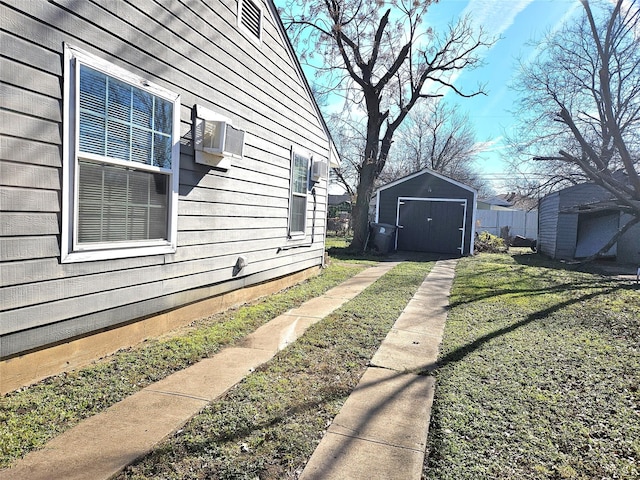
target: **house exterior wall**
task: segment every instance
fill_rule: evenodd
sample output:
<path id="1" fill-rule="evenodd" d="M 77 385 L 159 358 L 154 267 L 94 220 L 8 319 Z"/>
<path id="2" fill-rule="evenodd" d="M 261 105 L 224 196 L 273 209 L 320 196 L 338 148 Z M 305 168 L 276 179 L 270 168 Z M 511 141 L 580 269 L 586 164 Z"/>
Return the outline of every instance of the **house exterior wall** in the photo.
<path id="1" fill-rule="evenodd" d="M 322 265 L 326 208 L 326 179 L 320 180 L 308 194 L 305 237 L 288 238 L 291 162 L 291 148 L 306 151 L 316 160 L 329 161 L 329 137 L 301 71 L 283 34 L 272 3 L 257 0 L 263 14 L 262 42 L 254 41 L 238 29 L 236 0 L 158 3 L 148 0 L 114 2 L 110 0 L 43 2 L 11 1 L 2 7 L 0 75 L 3 104 L 0 123 L 0 273 L 0 359 L 120 325 L 242 287 L 253 285 Z M 177 247 L 175 253 L 73 263 L 61 263 L 62 200 L 63 140 L 63 48 L 68 43 L 180 95 L 180 154 Z M 224 171 L 195 163 L 192 128 L 195 104 L 229 117 L 236 127 L 246 131 L 244 159 L 233 159 L 231 169 Z M 238 275 L 232 271 L 239 256 L 246 258 L 246 266 Z"/>
<path id="2" fill-rule="evenodd" d="M 472 240 L 474 232 L 475 208 L 475 192 L 469 188 L 462 187 L 450 180 L 441 177 L 429 171 L 425 171 L 410 176 L 403 180 L 399 180 L 379 189 L 377 203 L 377 222 L 395 225 L 397 217 L 397 202 L 399 197 L 426 198 L 451 199 L 467 199 L 467 206 L 465 223 L 466 227 L 463 256 L 471 253 Z"/>

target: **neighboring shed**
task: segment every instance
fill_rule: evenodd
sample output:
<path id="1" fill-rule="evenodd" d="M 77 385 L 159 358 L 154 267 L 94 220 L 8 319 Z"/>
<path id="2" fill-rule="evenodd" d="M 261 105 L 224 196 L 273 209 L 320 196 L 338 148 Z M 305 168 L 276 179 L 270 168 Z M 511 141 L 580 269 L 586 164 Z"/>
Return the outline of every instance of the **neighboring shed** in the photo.
<path id="1" fill-rule="evenodd" d="M 329 214 L 331 215 L 335 214 L 336 217 L 339 212 L 351 212 L 351 196 L 347 193 L 338 195 L 329 194 L 328 199 Z"/>
<path id="2" fill-rule="evenodd" d="M 196 0 L 188 2 L 62 0 L 55 2 L 13 0 L 3 3 L 0 66 L 2 109 L 0 113 L 0 360 L 0 393 L 15 384 L 51 374 L 59 365 L 73 367 L 90 360 L 92 350 L 100 356 L 248 297 L 268 292 L 317 273 L 324 260 L 328 165 L 337 166 L 337 154 L 272 0 Z"/>
<path id="3" fill-rule="evenodd" d="M 554 259 L 577 259 L 589 257 L 600 250 L 629 219 L 628 215 L 624 214 L 617 209 L 610 193 L 603 188 L 593 183 L 582 183 L 551 193 L 540 200 L 539 213 L 539 225 L 538 250 Z M 621 263 L 640 264 L 640 223 L 626 232 L 604 256 L 614 258 Z"/>
<path id="4" fill-rule="evenodd" d="M 472 188 L 431 170 L 425 169 L 390 183 L 378 189 L 375 195 L 376 212 L 374 221 L 378 222 L 397 226 L 395 245 L 396 250 L 429 252 L 459 255 L 468 255 L 473 253 L 476 198 L 477 192 Z"/>

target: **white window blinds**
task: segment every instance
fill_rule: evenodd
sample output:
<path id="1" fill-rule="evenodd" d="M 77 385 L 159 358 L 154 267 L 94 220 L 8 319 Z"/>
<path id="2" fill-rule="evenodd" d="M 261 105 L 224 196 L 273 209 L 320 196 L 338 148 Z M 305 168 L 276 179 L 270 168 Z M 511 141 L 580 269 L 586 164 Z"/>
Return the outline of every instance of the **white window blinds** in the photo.
<path id="1" fill-rule="evenodd" d="M 173 104 L 150 93 L 108 76 L 82 64 L 80 70 L 80 101 L 79 105 L 80 125 L 79 146 L 80 152 L 93 154 L 170 169 L 171 164 Z"/>

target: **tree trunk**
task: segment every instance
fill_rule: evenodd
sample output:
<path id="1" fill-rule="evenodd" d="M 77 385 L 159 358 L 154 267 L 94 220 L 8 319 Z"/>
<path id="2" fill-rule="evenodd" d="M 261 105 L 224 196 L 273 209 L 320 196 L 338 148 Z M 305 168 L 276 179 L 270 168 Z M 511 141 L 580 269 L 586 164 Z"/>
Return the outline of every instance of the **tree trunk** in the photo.
<path id="1" fill-rule="evenodd" d="M 362 252 L 366 249 L 369 230 L 369 223 L 368 218 L 369 204 L 374 188 L 374 184 L 384 164 L 380 165 L 379 139 L 382 124 L 387 115 L 380 114 L 380 100 L 375 90 L 370 90 L 365 93 L 365 98 L 369 115 L 367 121 L 367 133 L 363 159 L 359 174 L 356 203 L 352 211 L 352 221 L 354 236 L 350 246 L 350 250 Z"/>
<path id="2" fill-rule="evenodd" d="M 367 162 L 362 167 L 357 192 L 356 202 L 352 211 L 352 224 L 354 235 L 349 249 L 360 252 L 365 251 L 369 230 L 369 220 L 368 216 L 369 208 L 369 203 L 373 192 L 374 186 L 376 165 L 372 162 Z"/>

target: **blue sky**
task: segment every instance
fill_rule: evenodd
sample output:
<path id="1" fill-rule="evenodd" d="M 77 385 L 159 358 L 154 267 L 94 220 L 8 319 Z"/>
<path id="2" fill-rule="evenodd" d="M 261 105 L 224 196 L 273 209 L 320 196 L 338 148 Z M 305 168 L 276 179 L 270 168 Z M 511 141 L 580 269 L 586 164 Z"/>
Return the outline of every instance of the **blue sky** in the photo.
<path id="1" fill-rule="evenodd" d="M 517 120 L 508 112 L 514 109 L 516 94 L 507 87 L 513 82 L 518 69 L 518 59 L 535 58 L 536 50 L 531 43 L 541 39 L 547 32 L 557 29 L 566 21 L 582 13 L 580 0 L 441 0 L 429 8 L 427 24 L 437 32 L 445 32 L 449 24 L 468 14 L 476 28 L 482 26 L 488 35 L 499 38 L 490 50 L 486 51 L 483 56 L 484 66 L 462 74 L 454 80 L 454 85 L 467 92 L 476 90 L 479 83 L 484 85 L 486 95 L 479 95 L 472 98 L 461 98 L 452 93 L 445 95 L 446 101 L 459 105 L 460 110 L 468 114 L 475 131 L 478 142 L 482 143 L 484 150 L 477 158 L 477 168 L 492 185 L 497 193 L 504 193 L 503 180 L 509 176 L 502 157 L 504 150 L 504 133 L 514 125 Z M 313 79 L 313 70 L 306 73 Z M 277 6 L 282 0 L 275 0 Z"/>
<path id="2" fill-rule="evenodd" d="M 548 32 L 558 28 L 566 21 L 582 13 L 582 8 L 579 0 L 443 0 L 431 7 L 430 15 L 435 29 L 468 13 L 476 25 L 482 25 L 486 32 L 501 37 L 484 57 L 484 66 L 470 72 L 462 73 L 456 80 L 456 85 L 467 91 L 472 90 L 480 83 L 485 84 L 486 96 L 481 95 L 468 99 L 456 98 L 456 94 L 447 94 L 446 101 L 457 103 L 463 111 L 467 112 L 474 127 L 479 142 L 486 142 L 486 150 L 478 157 L 477 166 L 500 194 L 503 179 L 508 176 L 502 156 L 504 149 L 504 133 L 512 127 L 517 120 L 509 113 L 517 99 L 516 94 L 507 87 L 513 82 L 518 69 L 518 59 L 529 59 L 536 56 L 536 50 L 530 43 L 540 39 Z"/>

